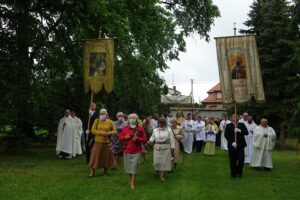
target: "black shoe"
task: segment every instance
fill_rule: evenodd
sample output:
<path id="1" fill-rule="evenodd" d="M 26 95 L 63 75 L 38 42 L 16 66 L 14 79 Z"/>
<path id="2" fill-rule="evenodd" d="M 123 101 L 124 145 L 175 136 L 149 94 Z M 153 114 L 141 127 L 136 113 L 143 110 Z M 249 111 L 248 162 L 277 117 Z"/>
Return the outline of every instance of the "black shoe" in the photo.
<path id="1" fill-rule="evenodd" d="M 271 173 L 272 169 L 270 168 L 264 167 L 265 172 L 266 171 L 270 171 Z"/>

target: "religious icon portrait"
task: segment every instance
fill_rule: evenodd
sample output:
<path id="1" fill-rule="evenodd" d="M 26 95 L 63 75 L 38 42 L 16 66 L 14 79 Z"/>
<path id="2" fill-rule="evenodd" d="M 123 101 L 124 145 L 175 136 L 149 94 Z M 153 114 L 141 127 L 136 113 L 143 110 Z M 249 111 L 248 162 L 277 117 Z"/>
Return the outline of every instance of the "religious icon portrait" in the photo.
<path id="1" fill-rule="evenodd" d="M 102 52 L 91 52 L 90 54 L 90 58 L 89 75 L 90 77 L 101 76 L 105 76 L 106 70 L 106 53 Z"/>
<path id="2" fill-rule="evenodd" d="M 245 62 L 244 55 L 231 55 L 229 59 L 229 65 L 231 69 L 231 78 L 234 79 L 245 79 L 247 78 L 246 71 L 246 67 Z"/>

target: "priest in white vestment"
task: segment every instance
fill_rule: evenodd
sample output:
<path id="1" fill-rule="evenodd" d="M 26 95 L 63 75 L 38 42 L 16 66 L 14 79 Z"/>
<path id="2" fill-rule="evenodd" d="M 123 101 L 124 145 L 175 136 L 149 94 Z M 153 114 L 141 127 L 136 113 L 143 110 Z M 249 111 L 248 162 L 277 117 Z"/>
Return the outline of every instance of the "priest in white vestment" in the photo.
<path id="1" fill-rule="evenodd" d="M 206 140 L 205 126 L 205 122 L 200 119 L 202 118 L 198 115 L 196 116 L 195 127 L 195 146 L 196 152 L 201 152 L 202 150 L 203 144 Z"/>
<path id="2" fill-rule="evenodd" d="M 73 147 L 73 156 L 75 157 L 77 155 L 81 155 L 82 153 L 81 141 L 83 130 L 82 126 L 82 122 L 80 118 L 77 117 L 75 112 L 73 111 L 71 111 L 71 115 L 74 120 L 75 126 L 74 142 Z"/>
<path id="3" fill-rule="evenodd" d="M 242 117 L 238 122 L 242 123 L 246 123 L 248 120 L 248 113 L 246 112 L 244 112 L 242 116 Z"/>
<path id="4" fill-rule="evenodd" d="M 182 141 L 184 148 L 184 152 L 189 153 L 189 154 L 192 153 L 193 148 L 194 136 L 194 132 L 196 127 L 195 124 L 194 120 L 192 120 L 192 116 L 189 112 L 189 114 L 187 114 L 187 118 L 184 122 L 182 128 L 183 128 L 184 136 L 183 140 Z"/>
<path id="5" fill-rule="evenodd" d="M 57 139 L 57 144 L 56 148 L 57 156 L 58 154 L 61 159 L 71 159 L 74 154 L 73 146 L 74 144 L 74 136 L 76 131 L 75 126 L 74 120 L 70 115 L 70 110 L 66 109 L 65 111 L 65 115 L 60 121 L 58 126 Z"/>
<path id="6" fill-rule="evenodd" d="M 262 119 L 261 122 L 260 126 L 259 126 L 254 129 L 253 136 L 253 144 L 254 148 L 251 160 L 250 166 L 253 167 L 263 167 L 267 170 L 271 170 L 273 168 L 272 157 L 272 150 L 273 150 L 275 146 L 276 134 L 273 128 L 269 127 L 267 119 Z"/>
<path id="7" fill-rule="evenodd" d="M 247 146 L 245 148 L 245 158 L 244 163 L 250 164 L 251 160 L 251 158 L 253 151 L 253 146 L 252 142 L 253 134 L 254 129 L 258 126 L 257 125 L 253 120 L 251 115 L 248 116 L 248 121 L 244 123 L 247 129 L 249 134 L 247 135 L 245 135 L 245 139 Z"/>
<path id="8" fill-rule="evenodd" d="M 228 150 L 227 143 L 227 141 L 225 137 L 225 128 L 227 124 L 231 123 L 231 122 L 226 115 L 225 117 L 224 115 L 224 119 L 221 122 L 219 126 L 219 130 L 221 131 L 221 149 L 224 150 Z"/>

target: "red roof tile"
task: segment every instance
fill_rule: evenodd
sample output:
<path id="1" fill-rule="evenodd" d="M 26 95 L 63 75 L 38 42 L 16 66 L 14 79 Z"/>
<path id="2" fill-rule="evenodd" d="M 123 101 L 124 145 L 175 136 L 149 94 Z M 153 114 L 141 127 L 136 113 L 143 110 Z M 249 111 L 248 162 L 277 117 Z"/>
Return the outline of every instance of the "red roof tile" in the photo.
<path id="1" fill-rule="evenodd" d="M 209 95 L 209 96 L 200 102 L 205 103 L 223 103 L 223 99 L 221 98 L 217 98 L 211 95 Z"/>
<path id="2" fill-rule="evenodd" d="M 209 94 L 208 97 L 201 101 L 201 103 L 223 103 L 223 99 L 221 98 L 217 98 L 215 94 L 213 93 L 221 92 L 220 83 L 217 84 L 207 92 Z"/>
<path id="3" fill-rule="evenodd" d="M 220 83 L 217 84 L 206 93 L 220 92 L 221 90 Z"/>

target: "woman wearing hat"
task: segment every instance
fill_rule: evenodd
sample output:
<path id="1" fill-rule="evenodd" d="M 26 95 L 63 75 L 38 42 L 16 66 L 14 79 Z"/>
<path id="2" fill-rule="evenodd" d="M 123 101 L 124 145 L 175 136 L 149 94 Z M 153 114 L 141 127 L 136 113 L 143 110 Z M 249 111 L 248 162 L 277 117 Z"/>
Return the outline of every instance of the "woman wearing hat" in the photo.
<path id="1" fill-rule="evenodd" d="M 158 128 L 154 129 L 152 135 L 149 140 L 149 143 L 152 144 L 154 143 L 153 154 L 154 170 L 158 172 L 160 180 L 165 182 L 165 171 L 171 171 L 172 161 L 172 155 L 174 152 L 175 145 L 174 138 L 172 131 L 168 127 L 167 129 L 166 121 L 163 117 L 158 120 Z"/>
<path id="2" fill-rule="evenodd" d="M 113 154 L 111 148 L 111 136 L 115 134 L 116 134 L 116 129 L 112 120 L 108 119 L 108 114 L 106 110 L 107 109 L 101 109 L 99 119 L 96 119 L 93 124 L 92 128 L 92 132 L 95 136 L 95 142 L 93 146 L 90 158 L 89 164 L 90 170 L 90 174 L 89 176 L 90 178 L 95 176 L 95 169 L 102 168 L 104 168 L 104 176 L 108 176 L 107 172 L 108 168 L 113 166 Z"/>
<path id="3" fill-rule="evenodd" d="M 122 146 L 118 139 L 119 136 L 123 129 L 127 124 L 127 123 L 125 120 L 123 112 L 119 112 L 116 114 L 117 120 L 113 122 L 115 126 L 117 131 L 117 134 L 112 136 L 112 149 L 114 156 L 114 168 L 117 169 L 120 167 L 122 154 Z"/>
<path id="4" fill-rule="evenodd" d="M 123 143 L 123 148 L 124 166 L 125 172 L 129 174 L 130 180 L 130 185 L 131 189 L 134 189 L 135 185 L 135 180 L 137 172 L 137 168 L 140 158 L 141 154 L 144 153 L 143 144 L 147 143 L 147 139 L 146 134 L 143 128 L 143 127 L 138 124 L 138 116 L 135 114 L 130 114 L 128 117 L 128 125 L 124 127 L 119 137 L 119 141 Z"/>

